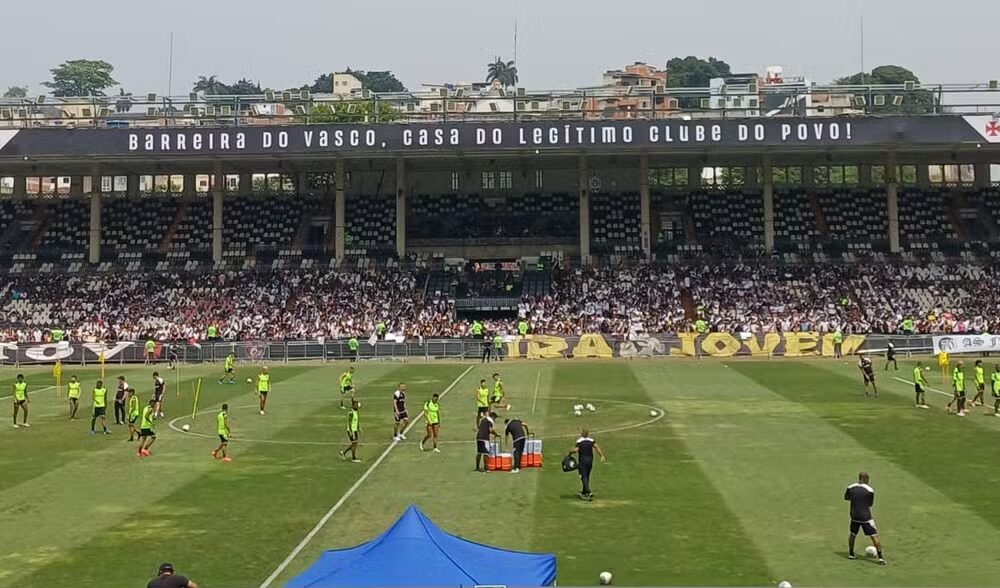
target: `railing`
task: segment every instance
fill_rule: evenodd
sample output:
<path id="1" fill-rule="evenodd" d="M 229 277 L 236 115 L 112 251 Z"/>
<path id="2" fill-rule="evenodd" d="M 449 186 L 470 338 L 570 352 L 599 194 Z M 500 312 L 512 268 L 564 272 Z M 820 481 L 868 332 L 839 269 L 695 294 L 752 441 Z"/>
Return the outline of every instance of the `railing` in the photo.
<path id="1" fill-rule="evenodd" d="M 645 335 L 629 338 L 599 334 L 577 335 L 537 335 L 506 337 L 498 351 L 490 341 L 471 338 L 384 340 L 372 344 L 362 340 L 356 353 L 351 351 L 347 340 L 325 341 L 292 341 L 208 342 L 200 344 L 178 344 L 171 349 L 161 345 L 149 359 L 155 364 L 163 366 L 174 353 L 181 363 L 220 362 L 231 352 L 242 362 L 279 363 L 309 360 L 321 362 L 336 361 L 415 361 L 480 359 L 488 348 L 494 359 L 677 358 L 746 358 L 769 359 L 784 357 L 833 357 L 840 353 L 846 357 L 858 352 L 880 352 L 891 342 L 900 354 L 930 353 L 932 346 L 931 336 L 848 335 L 839 346 L 831 333 L 789 332 L 745 337 L 730 333 L 689 334 L 654 336 Z M 103 355 L 105 365 L 141 364 L 147 361 L 142 341 L 113 343 L 0 343 L 0 365 L 52 364 L 59 359 L 64 365 L 99 366 Z"/>
<path id="2" fill-rule="evenodd" d="M 240 96 L 192 94 L 185 96 L 111 96 L 105 97 L 0 99 L 0 128 L 65 127 L 83 128 L 164 127 L 227 127 L 261 125 L 464 121 L 557 120 L 611 120 L 689 118 L 727 119 L 778 116 L 833 116 L 842 115 L 1000 113 L 1000 96 L 995 81 L 980 83 L 947 84 L 849 85 L 760 84 L 715 88 L 614 87 L 560 91 L 495 90 L 473 93 L 451 90 L 374 94 L 366 91 L 352 95 L 318 95 L 299 90 Z"/>

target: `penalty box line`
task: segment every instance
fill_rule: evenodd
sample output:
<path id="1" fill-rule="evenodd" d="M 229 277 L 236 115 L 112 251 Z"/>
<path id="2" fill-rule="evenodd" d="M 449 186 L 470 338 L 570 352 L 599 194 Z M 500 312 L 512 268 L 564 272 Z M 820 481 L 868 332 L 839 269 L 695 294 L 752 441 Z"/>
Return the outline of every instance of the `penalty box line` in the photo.
<path id="1" fill-rule="evenodd" d="M 259 588 L 268 588 L 285 570 L 311 541 L 332 517 L 346 502 L 382 463 L 399 443 L 395 439 L 361 476 L 327 512 L 272 573 L 264 581 Z M 440 399 L 448 394 L 475 366 L 471 365 L 464 371 L 440 394 Z M 424 414 L 422 410 L 402 434 L 408 433 L 419 421 Z"/>

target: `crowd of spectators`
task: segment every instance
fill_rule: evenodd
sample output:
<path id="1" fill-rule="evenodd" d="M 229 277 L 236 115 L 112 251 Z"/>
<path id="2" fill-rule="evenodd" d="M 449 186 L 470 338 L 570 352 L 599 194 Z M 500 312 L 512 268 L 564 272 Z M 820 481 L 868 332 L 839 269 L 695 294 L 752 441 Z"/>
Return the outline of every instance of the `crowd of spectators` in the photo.
<path id="1" fill-rule="evenodd" d="M 803 331 L 858 333 L 897 333 L 911 319 L 916 333 L 1000 333 L 1000 268 L 965 264 L 917 266 L 881 264 L 827 265 L 783 265 L 726 263 L 709 265 L 644 266 L 596 268 L 554 267 L 548 295 L 521 298 L 516 316 L 484 321 L 487 332 L 513 335 L 521 319 L 527 322 L 532 333 L 567 334 L 598 333 L 626 336 L 637 332 L 667 334 L 699 330 L 744 333 Z M 140 279 L 124 274 L 64 276 L 49 274 L 0 278 L 0 341 L 43 341 L 51 329 L 63 330 L 71 340 L 202 340 L 212 325 L 223 340 L 306 340 L 368 337 L 381 322 L 387 336 L 414 338 L 469 336 L 469 321 L 457 316 L 449 292 L 425 295 L 426 273 L 399 270 L 232 272 L 203 275 L 149 274 Z"/>

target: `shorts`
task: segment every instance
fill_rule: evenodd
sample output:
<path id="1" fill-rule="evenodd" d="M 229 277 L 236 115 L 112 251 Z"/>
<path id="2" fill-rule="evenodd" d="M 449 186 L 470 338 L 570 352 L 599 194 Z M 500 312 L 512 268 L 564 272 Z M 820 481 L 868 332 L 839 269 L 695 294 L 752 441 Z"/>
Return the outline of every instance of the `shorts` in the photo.
<path id="1" fill-rule="evenodd" d="M 957 391 L 954 393 L 955 397 L 960 398 L 965 398 L 966 396 L 966 394 L 964 390 L 960 391 Z"/>
<path id="2" fill-rule="evenodd" d="M 1000 398 L 1000 391 L 997 390 L 993 390 L 992 392 L 992 396 L 995 398 Z"/>
<path id="3" fill-rule="evenodd" d="M 348 387 L 342 387 L 341 392 L 342 395 L 347 395 L 345 394 L 353 393 L 354 389 L 352 385 Z"/>
<path id="4" fill-rule="evenodd" d="M 477 438 L 477 453 L 480 455 L 490 455 L 490 443 L 489 439 L 485 439 Z"/>
<path id="5" fill-rule="evenodd" d="M 435 429 L 439 427 L 440 426 L 440 422 L 436 422 L 430 423 L 432 422 L 428 422 L 427 424 L 426 422 L 426 427 L 434 428 Z"/>
<path id="6" fill-rule="evenodd" d="M 398 423 L 404 420 L 408 420 L 408 415 L 407 411 L 404 410 L 394 415 L 394 420 L 397 424 Z"/>
<path id="7" fill-rule="evenodd" d="M 24 399 L 14 399 L 14 402 L 13 400 L 15 406 L 24 406 L 28 400 Z"/>
<path id="8" fill-rule="evenodd" d="M 164 394 L 162 393 L 154 393 L 153 398 L 154 402 L 158 403 L 162 403 L 163 398 Z"/>
<path id="9" fill-rule="evenodd" d="M 141 429 L 139 433 L 139 438 L 151 437 L 155 438 L 156 436 L 155 432 L 151 429 Z"/>
<path id="10" fill-rule="evenodd" d="M 234 368 L 230 367 L 228 367 L 224 369 L 226 374 L 231 374 L 234 372 Z"/>
<path id="11" fill-rule="evenodd" d="M 221 443 L 228 443 L 228 438 L 225 436 L 220 434 L 219 436 L 218 434 Z"/>
<path id="12" fill-rule="evenodd" d="M 858 531 L 860 530 L 867 536 L 877 535 L 878 533 L 874 520 L 872 520 L 861 522 L 852 520 L 850 524 L 850 535 L 857 535 Z"/>
<path id="13" fill-rule="evenodd" d="M 503 397 L 501 396 L 492 396 L 490 402 L 493 404 L 499 404 L 503 402 Z"/>
<path id="14" fill-rule="evenodd" d="M 258 393 L 260 396 L 267 397 L 268 393 L 268 391 L 266 390 L 258 390 Z"/>
<path id="15" fill-rule="evenodd" d="M 349 440 L 353 442 L 357 442 L 359 439 L 359 431 L 347 431 L 347 435 Z"/>
<path id="16" fill-rule="evenodd" d="M 70 396 L 67 398 L 71 401 L 78 402 L 80 398 L 81 397 L 75 396 Z"/>
<path id="17" fill-rule="evenodd" d="M 923 393 L 925 392 L 922 385 L 918 383 L 914 383 L 914 389 L 916 393 Z"/>
<path id="18" fill-rule="evenodd" d="M 864 376 L 864 383 L 867 384 L 869 383 L 874 384 L 875 382 L 875 376 L 872 372 L 872 374 L 865 373 Z"/>
<path id="19" fill-rule="evenodd" d="M 139 417 L 140 416 L 136 415 L 134 416 L 130 416 L 128 419 L 128 423 L 132 425 L 133 425 L 138 421 Z"/>
<path id="20" fill-rule="evenodd" d="M 487 407 L 477 407 L 477 415 L 484 415 L 488 414 L 489 410 L 489 409 L 488 405 Z"/>
<path id="21" fill-rule="evenodd" d="M 93 414 L 94 418 L 104 416 L 106 415 L 106 407 L 94 407 L 93 410 Z"/>
<path id="22" fill-rule="evenodd" d="M 983 383 L 978 383 L 976 384 L 977 392 L 980 392 L 978 393 L 984 392 L 985 388 L 985 384 Z"/>

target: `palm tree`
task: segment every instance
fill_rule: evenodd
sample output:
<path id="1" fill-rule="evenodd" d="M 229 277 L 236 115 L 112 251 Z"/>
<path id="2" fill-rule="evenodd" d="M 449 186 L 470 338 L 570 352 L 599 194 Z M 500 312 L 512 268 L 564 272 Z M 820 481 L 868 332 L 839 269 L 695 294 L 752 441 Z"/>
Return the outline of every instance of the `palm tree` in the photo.
<path id="1" fill-rule="evenodd" d="M 515 86 L 518 81 L 518 75 L 516 66 L 514 61 L 509 61 L 505 62 L 498 56 L 495 61 L 487 65 L 487 72 L 486 81 L 490 83 L 495 81 L 500 83 L 505 88 Z"/>
<path id="2" fill-rule="evenodd" d="M 227 93 L 227 86 L 220 81 L 218 79 L 216 75 L 211 75 L 208 77 L 200 76 L 193 88 L 193 92 L 203 92 L 207 95 L 218 95 Z"/>

